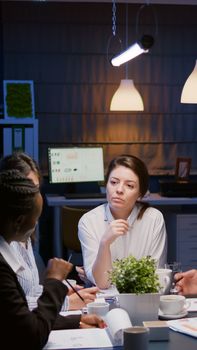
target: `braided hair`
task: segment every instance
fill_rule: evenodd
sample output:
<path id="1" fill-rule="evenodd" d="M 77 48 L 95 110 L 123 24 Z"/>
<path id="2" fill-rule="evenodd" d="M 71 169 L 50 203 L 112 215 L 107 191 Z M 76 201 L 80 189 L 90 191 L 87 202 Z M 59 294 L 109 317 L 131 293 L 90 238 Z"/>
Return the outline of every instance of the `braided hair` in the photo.
<path id="1" fill-rule="evenodd" d="M 11 154 L 6 156 L 0 160 L 0 171 L 15 169 L 17 169 L 23 174 L 27 176 L 28 176 L 31 171 L 35 173 L 37 176 L 40 183 L 42 182 L 42 176 L 38 165 L 34 159 L 33 159 L 27 154 L 23 152 L 16 151 Z"/>
<path id="2" fill-rule="evenodd" d="M 14 218 L 20 215 L 26 215 L 30 213 L 34 210 L 35 206 L 35 198 L 39 191 L 39 187 L 37 186 L 29 179 L 18 170 L 13 169 L 9 170 L 0 172 L 0 212 L 1 220 L 3 219 L 3 215 L 10 218 Z"/>

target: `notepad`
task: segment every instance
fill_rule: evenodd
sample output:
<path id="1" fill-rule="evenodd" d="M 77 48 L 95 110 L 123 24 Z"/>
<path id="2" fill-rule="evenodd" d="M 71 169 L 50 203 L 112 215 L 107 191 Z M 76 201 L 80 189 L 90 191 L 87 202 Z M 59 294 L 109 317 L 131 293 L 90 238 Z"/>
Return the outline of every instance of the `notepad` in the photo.
<path id="1" fill-rule="evenodd" d="M 132 326 L 130 319 L 127 312 L 122 309 L 119 308 L 110 310 L 104 319 L 108 327 L 104 329 L 95 328 L 81 329 L 57 330 L 50 333 L 48 341 L 44 349 L 48 349 L 53 350 L 84 348 L 106 348 L 115 346 L 119 346 L 123 345 L 123 329 L 127 328 Z"/>

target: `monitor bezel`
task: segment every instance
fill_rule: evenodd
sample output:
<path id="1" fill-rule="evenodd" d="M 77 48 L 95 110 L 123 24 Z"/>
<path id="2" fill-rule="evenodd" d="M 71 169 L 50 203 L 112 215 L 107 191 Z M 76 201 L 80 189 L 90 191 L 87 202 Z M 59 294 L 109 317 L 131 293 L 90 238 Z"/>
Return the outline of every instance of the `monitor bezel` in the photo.
<path id="1" fill-rule="evenodd" d="M 82 183 L 101 183 L 105 181 L 105 177 L 104 160 L 104 151 L 102 146 L 83 146 L 85 147 L 79 146 L 57 146 L 49 146 L 47 149 L 48 170 L 48 175 L 49 183 L 52 184 L 67 184 Z M 52 181 L 52 174 L 50 160 L 49 158 L 51 149 L 100 149 L 102 150 L 103 164 L 103 178 L 100 180 L 95 180 L 89 181 L 91 180 L 85 181 L 73 181 L 68 182 L 64 181 L 61 182 L 57 181 L 58 182 Z"/>

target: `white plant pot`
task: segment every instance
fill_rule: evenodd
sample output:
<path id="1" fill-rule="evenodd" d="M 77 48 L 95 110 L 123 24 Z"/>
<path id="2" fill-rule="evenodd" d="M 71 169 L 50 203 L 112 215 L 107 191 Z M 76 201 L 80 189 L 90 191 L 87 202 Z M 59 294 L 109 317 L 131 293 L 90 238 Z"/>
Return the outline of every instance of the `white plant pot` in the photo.
<path id="1" fill-rule="evenodd" d="M 158 320 L 158 312 L 159 308 L 160 294 L 158 293 L 154 293 L 140 294 L 138 295 L 130 293 L 122 293 L 117 296 L 120 308 L 124 309 L 128 312 L 132 325 L 141 325 L 143 321 L 156 320 Z"/>

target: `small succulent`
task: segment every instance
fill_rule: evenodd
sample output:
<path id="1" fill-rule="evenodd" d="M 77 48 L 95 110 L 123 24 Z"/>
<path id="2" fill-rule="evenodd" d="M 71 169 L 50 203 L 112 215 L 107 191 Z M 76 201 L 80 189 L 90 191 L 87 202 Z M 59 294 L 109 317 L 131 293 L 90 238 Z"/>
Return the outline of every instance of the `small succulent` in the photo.
<path id="1" fill-rule="evenodd" d="M 137 294 L 152 293 L 157 293 L 159 288 L 159 282 L 158 277 L 156 273 L 156 267 L 155 260 L 148 256 L 138 260 L 134 256 L 129 256 L 129 257 L 121 259 L 114 261 L 112 269 L 109 273 L 109 279 L 111 284 L 115 285 L 119 292 L 120 293 L 133 293 Z"/>

